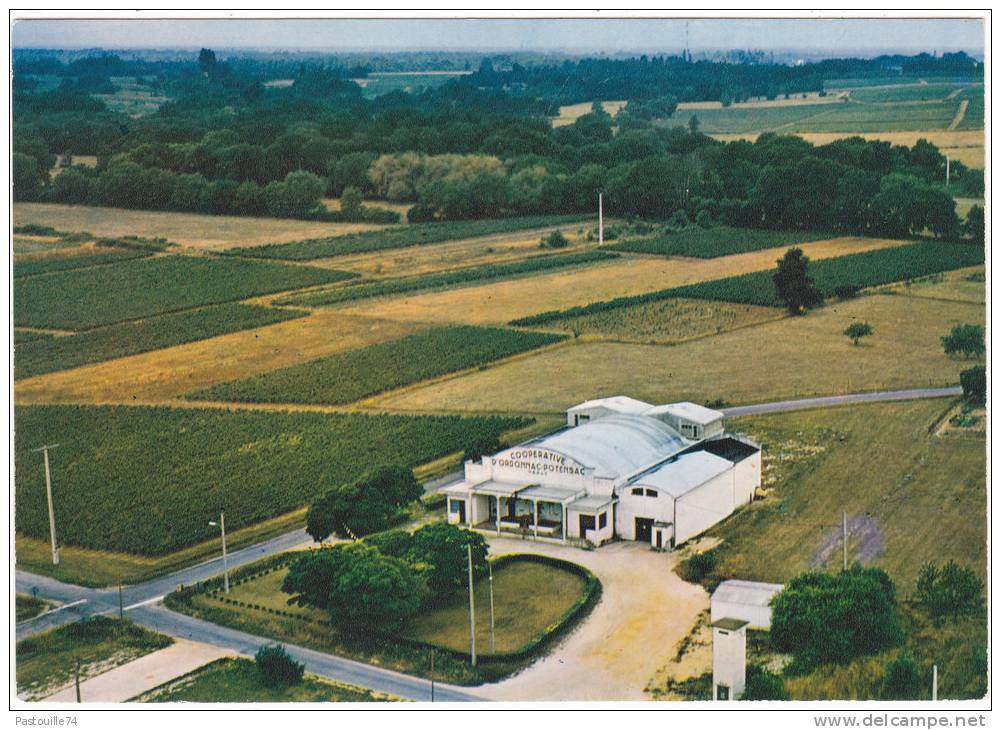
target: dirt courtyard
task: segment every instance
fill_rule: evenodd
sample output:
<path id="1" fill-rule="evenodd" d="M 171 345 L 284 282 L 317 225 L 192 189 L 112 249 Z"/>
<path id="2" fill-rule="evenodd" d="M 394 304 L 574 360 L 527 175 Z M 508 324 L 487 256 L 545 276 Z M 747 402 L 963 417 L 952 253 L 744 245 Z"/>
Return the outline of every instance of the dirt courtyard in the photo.
<path id="1" fill-rule="evenodd" d="M 652 552 L 645 543 L 618 542 L 590 551 L 525 540 L 487 536 L 493 556 L 509 553 L 538 553 L 574 562 L 589 568 L 604 586 L 601 599 L 587 618 L 544 657 L 513 677 L 474 689 L 474 693 L 491 700 L 522 701 L 597 700 L 649 700 L 643 689 L 675 653 L 678 643 L 692 630 L 700 613 L 709 607 L 709 596 L 701 587 L 681 580 L 673 570 L 679 558 L 678 554 Z"/>

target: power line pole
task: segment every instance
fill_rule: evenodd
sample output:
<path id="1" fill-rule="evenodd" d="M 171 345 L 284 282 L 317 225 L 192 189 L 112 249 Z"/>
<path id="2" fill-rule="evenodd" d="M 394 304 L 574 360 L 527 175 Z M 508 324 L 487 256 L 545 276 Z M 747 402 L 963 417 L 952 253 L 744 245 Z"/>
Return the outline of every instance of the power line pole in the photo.
<path id="1" fill-rule="evenodd" d="M 603 245 L 603 194 L 599 192 L 599 244 L 598 242 L 599 247 Z"/>
<path id="2" fill-rule="evenodd" d="M 847 519 L 846 511 L 843 511 L 843 570 L 847 572 L 848 566 L 848 542 Z"/>
<path id="3" fill-rule="evenodd" d="M 431 702 L 434 703 L 434 650 L 432 647 L 430 650 L 430 668 Z"/>
<path id="4" fill-rule="evenodd" d="M 477 663 L 475 631 L 473 581 L 471 550 L 471 545 L 467 544 L 467 559 L 468 571 L 469 593 L 470 625 L 470 634 L 471 662 L 474 667 Z"/>
<path id="5" fill-rule="evenodd" d="M 948 186 L 950 182 L 950 160 L 948 156 L 946 158 L 946 185 Z"/>
<path id="6" fill-rule="evenodd" d="M 59 550 L 57 541 L 51 480 L 48 450 L 56 448 L 60 444 L 53 444 L 40 447 L 31 451 L 43 453 L 46 486 L 48 506 L 48 511 L 52 557 L 52 561 L 53 565 L 59 565 Z"/>
<path id="7" fill-rule="evenodd" d="M 219 525 L 221 529 L 222 551 L 224 570 L 224 589 L 227 594 L 230 592 L 228 570 L 225 525 L 224 510 L 221 509 Z M 209 525 L 212 526 L 216 526 L 216 522 L 210 520 Z"/>
<path id="8" fill-rule="evenodd" d="M 123 590 L 121 582 L 118 587 L 119 607 L 120 619 L 124 618 L 123 617 Z"/>
<path id="9" fill-rule="evenodd" d="M 937 664 L 933 666 L 932 689 L 932 701 L 937 701 L 937 689 L 938 679 Z"/>
<path id="10" fill-rule="evenodd" d="M 490 616 L 490 639 L 491 643 L 490 647 L 492 655 L 496 652 L 495 647 L 495 633 L 494 610 L 493 578 L 492 573 L 492 565 L 488 560 L 489 582 Z"/>
<path id="11" fill-rule="evenodd" d="M 76 660 L 75 665 L 75 686 L 76 702 L 81 704 L 80 675 L 80 664 L 79 660 Z"/>

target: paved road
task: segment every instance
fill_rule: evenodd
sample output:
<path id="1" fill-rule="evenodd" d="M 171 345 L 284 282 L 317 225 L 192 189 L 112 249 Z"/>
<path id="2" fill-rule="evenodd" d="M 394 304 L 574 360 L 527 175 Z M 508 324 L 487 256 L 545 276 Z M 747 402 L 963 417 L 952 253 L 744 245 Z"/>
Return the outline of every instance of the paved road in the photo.
<path id="1" fill-rule="evenodd" d="M 773 402 L 746 406 L 731 407 L 720 409 L 726 416 L 731 417 L 760 414 L 861 403 L 955 396 L 962 394 L 962 387 L 953 387 L 916 389 L 855 394 Z"/>
<path id="2" fill-rule="evenodd" d="M 140 584 L 123 587 L 121 604 L 134 621 L 164 633 L 216 645 L 251 655 L 268 640 L 173 612 L 159 605 L 163 596 L 180 585 L 188 585 L 219 575 L 222 571 L 221 557 Z M 15 572 L 17 593 L 32 593 L 35 588 L 39 596 L 62 603 L 64 608 L 49 612 L 15 627 L 17 640 L 77 620 L 83 616 L 116 612 L 120 609 L 118 588 L 93 589 L 60 582 L 54 579 L 19 570 Z M 288 646 L 289 651 L 306 664 L 308 670 L 319 675 L 389 694 L 412 699 L 429 699 L 428 681 L 296 646 Z M 783 401 L 721 409 L 726 416 L 739 416 L 871 402 L 961 395 L 961 387 L 949 387 L 877 392 Z M 235 551 L 228 556 L 228 563 L 231 569 L 311 542 L 303 528 L 258 544 Z M 436 699 L 443 701 L 482 700 L 458 688 L 436 685 Z M 454 472 L 425 484 L 427 492 L 434 491 L 461 478 L 461 472 Z"/>

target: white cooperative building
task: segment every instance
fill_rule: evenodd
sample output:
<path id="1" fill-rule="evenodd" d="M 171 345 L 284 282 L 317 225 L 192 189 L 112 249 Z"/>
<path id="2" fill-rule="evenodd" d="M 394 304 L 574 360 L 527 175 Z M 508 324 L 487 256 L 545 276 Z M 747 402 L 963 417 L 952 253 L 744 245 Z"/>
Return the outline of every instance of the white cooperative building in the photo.
<path id="1" fill-rule="evenodd" d="M 752 500 L 761 479 L 761 446 L 744 437 L 725 433 L 722 413 L 686 402 L 655 406 L 623 395 L 584 402 L 567 409 L 567 426 L 552 434 L 531 440 L 476 461 L 466 461 L 464 480 L 445 489 L 449 523 L 582 544 L 600 545 L 615 538 L 648 542 L 657 549 L 671 549 L 706 530 Z"/>

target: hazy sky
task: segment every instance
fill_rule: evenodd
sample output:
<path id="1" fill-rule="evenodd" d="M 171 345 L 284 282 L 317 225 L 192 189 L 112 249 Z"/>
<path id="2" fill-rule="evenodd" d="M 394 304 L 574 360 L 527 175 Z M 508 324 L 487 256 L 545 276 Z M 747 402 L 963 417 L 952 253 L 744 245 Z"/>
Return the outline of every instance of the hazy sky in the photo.
<path id="1" fill-rule="evenodd" d="M 340 19 L 266 19 L 204 20 L 103 19 L 85 20 L 32 19 L 15 21 L 12 33 L 14 47 L 21 48 L 225 48 L 314 49 L 334 51 L 427 49 L 436 50 L 562 50 L 596 52 L 675 51 L 684 48 L 687 22 L 690 49 L 804 50 L 874 55 L 884 52 L 964 51 L 983 57 L 983 24 L 982 20 L 931 19 L 909 20 L 854 19 L 840 20 L 747 19 L 673 20 L 649 19 L 438 19 L 434 20 Z"/>

